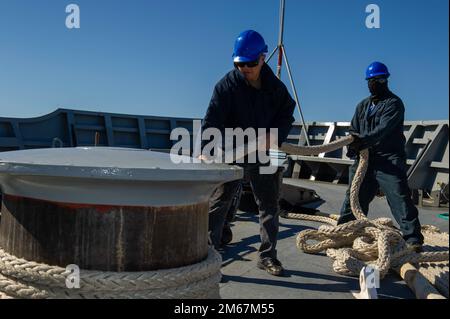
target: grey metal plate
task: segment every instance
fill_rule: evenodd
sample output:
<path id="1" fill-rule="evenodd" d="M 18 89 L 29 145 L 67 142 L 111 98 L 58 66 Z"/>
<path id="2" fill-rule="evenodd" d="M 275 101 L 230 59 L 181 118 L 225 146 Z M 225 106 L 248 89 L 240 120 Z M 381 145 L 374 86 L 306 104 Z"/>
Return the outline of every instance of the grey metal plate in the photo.
<path id="1" fill-rule="evenodd" d="M 144 206 L 166 206 L 183 205 L 206 202 L 214 189 L 222 183 L 242 178 L 242 168 L 223 164 L 186 163 L 174 164 L 168 154 L 136 149 L 108 148 L 67 148 L 62 149 L 40 149 L 0 153 L 0 181 L 1 191 L 7 194 L 56 202 L 105 205 Z"/>
<path id="2" fill-rule="evenodd" d="M 0 153 L 0 173 L 68 177 L 110 179 L 119 180 L 168 181 L 213 181 L 224 182 L 242 177 L 242 172 L 239 167 L 222 164 L 188 163 L 173 163 L 169 154 L 137 149 L 102 147 L 79 147 L 77 148 L 62 148 L 40 149 L 6 152 Z M 192 161 L 191 157 L 172 155 L 179 160 Z"/>

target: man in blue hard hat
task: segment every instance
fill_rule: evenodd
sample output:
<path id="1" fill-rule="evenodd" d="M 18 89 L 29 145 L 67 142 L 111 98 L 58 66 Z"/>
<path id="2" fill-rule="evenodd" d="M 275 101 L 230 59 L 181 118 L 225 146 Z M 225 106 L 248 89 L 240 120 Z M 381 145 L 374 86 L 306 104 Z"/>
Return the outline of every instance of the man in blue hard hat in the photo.
<path id="1" fill-rule="evenodd" d="M 405 109 L 402 100 L 388 89 L 388 79 L 390 74 L 385 64 L 378 62 L 374 62 L 367 68 L 366 77 L 371 95 L 358 104 L 351 125 L 350 133 L 356 138 L 353 143 L 349 145 L 348 157 L 356 157 L 355 163 L 350 169 L 349 180 L 352 181 L 358 162 L 357 154 L 364 149 L 369 148 L 369 164 L 367 172 L 359 193 L 360 206 L 367 216 L 370 203 L 380 188 L 385 195 L 393 215 L 399 225 L 406 243 L 414 250 L 420 250 L 423 243 L 423 237 L 417 209 L 413 203 L 407 181 L 406 168 L 405 138 L 403 126 Z M 338 225 L 355 219 L 351 211 L 349 198 L 350 186 L 341 210 L 341 214 Z"/>
<path id="2" fill-rule="evenodd" d="M 263 128 L 267 130 L 273 128 L 278 128 L 278 146 L 285 141 L 294 121 L 293 113 L 295 106 L 295 102 L 289 94 L 286 87 L 273 73 L 269 66 L 265 62 L 267 47 L 263 38 L 257 31 L 248 30 L 241 33 L 236 40 L 233 53 L 234 69 L 225 75 L 215 86 L 211 100 L 202 124 L 202 131 L 212 127 L 220 129 L 223 133 L 226 128 L 258 129 Z M 273 275 L 282 275 L 283 269 L 281 262 L 277 258 L 276 248 L 279 223 L 279 208 L 278 203 L 282 178 L 282 170 L 278 169 L 274 174 L 260 174 L 260 163 L 248 163 L 240 164 L 244 170 L 244 179 L 250 182 L 259 210 L 260 232 L 261 244 L 259 248 L 259 258 L 257 266 Z M 217 189 L 210 199 L 209 226 L 210 241 L 217 249 L 221 246 L 223 238 L 225 220 L 233 199 L 239 190 L 241 181 L 235 181 L 224 184 Z M 225 243 L 230 241 L 231 230 L 227 229 Z M 209 142 L 202 140 L 202 147 Z"/>

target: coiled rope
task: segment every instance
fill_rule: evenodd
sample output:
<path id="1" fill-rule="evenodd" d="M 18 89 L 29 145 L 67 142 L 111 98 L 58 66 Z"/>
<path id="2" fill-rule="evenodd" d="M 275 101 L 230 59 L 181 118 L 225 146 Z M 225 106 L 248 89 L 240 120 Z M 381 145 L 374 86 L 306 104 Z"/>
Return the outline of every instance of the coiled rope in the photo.
<path id="1" fill-rule="evenodd" d="M 182 267 L 155 271 L 137 272 L 109 272 L 86 270 L 80 270 L 80 288 L 67 289 L 66 281 L 71 274 L 64 268 L 29 261 L 15 257 L 0 249 L 0 298 L 55 299 L 141 299 L 197 299 L 220 298 L 219 291 L 221 257 L 219 253 L 212 248 L 209 248 L 207 259 L 199 263 Z"/>
<path id="2" fill-rule="evenodd" d="M 379 270 L 381 280 L 391 269 L 397 269 L 407 263 L 418 264 L 420 272 L 448 298 L 448 264 L 449 260 L 448 239 L 448 234 L 443 234 L 434 226 L 423 226 L 422 231 L 425 237 L 425 245 L 447 248 L 440 251 L 425 251 L 418 254 L 408 247 L 399 230 L 395 228 L 391 219 L 387 218 L 381 218 L 370 220 L 364 215 L 359 203 L 359 191 L 368 167 L 369 153 L 367 149 L 360 152 L 360 161 L 351 184 L 350 193 L 351 209 L 356 220 L 338 226 L 336 215 L 320 216 L 315 216 L 300 214 L 285 213 L 282 217 L 322 222 L 330 225 L 321 225 L 318 229 L 306 230 L 299 233 L 296 240 L 297 247 L 306 253 L 312 254 L 326 251 L 327 256 L 333 259 L 333 270 L 338 274 L 354 276 L 359 276 L 360 272 L 364 266 L 370 266 Z M 353 136 L 348 136 L 333 143 L 310 147 L 283 144 L 281 150 L 292 155 L 315 155 L 332 151 L 350 144 L 353 140 Z M 433 270 L 427 272 L 427 268 Z"/>

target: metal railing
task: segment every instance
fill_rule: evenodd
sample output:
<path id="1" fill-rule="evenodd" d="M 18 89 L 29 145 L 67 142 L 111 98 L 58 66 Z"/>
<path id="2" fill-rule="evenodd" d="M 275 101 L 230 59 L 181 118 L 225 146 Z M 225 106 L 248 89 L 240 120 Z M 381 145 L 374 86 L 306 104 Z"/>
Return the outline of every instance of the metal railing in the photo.
<path id="1" fill-rule="evenodd" d="M 60 109 L 41 117 L 25 119 L 13 118 L 0 118 L 0 151 L 50 147 L 103 146 L 126 147 L 168 151 L 176 141 L 170 140 L 170 133 L 174 128 L 183 127 L 192 133 L 193 118 L 181 118 L 116 114 L 64 109 Z M 449 182 L 449 120 L 441 121 L 408 121 L 404 122 L 409 184 L 412 190 L 418 190 L 426 197 L 431 198 L 439 196 L 441 189 Z M 345 156 L 346 148 L 329 153 L 325 153 L 318 156 L 289 156 L 290 164 L 287 175 L 291 177 L 340 184 L 348 184 L 348 167 L 354 162 Z M 310 145 L 317 145 L 331 142 L 347 135 L 350 126 L 349 122 L 313 122 L 306 124 Z M 302 123 L 295 123 L 288 137 L 290 143 L 306 145 Z"/>

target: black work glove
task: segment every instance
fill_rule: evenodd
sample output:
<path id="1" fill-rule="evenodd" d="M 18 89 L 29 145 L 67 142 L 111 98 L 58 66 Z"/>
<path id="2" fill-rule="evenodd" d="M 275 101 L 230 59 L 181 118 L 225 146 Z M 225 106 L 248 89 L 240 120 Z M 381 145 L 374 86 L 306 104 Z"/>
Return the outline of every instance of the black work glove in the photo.
<path id="1" fill-rule="evenodd" d="M 352 158 L 356 157 L 363 148 L 363 142 L 359 134 L 354 132 L 350 132 L 350 133 L 353 137 L 353 142 L 348 145 L 348 150 L 346 156 L 350 158 Z"/>
<path id="2" fill-rule="evenodd" d="M 347 157 L 352 159 L 356 158 L 358 154 L 355 150 L 348 147 L 346 155 Z"/>

